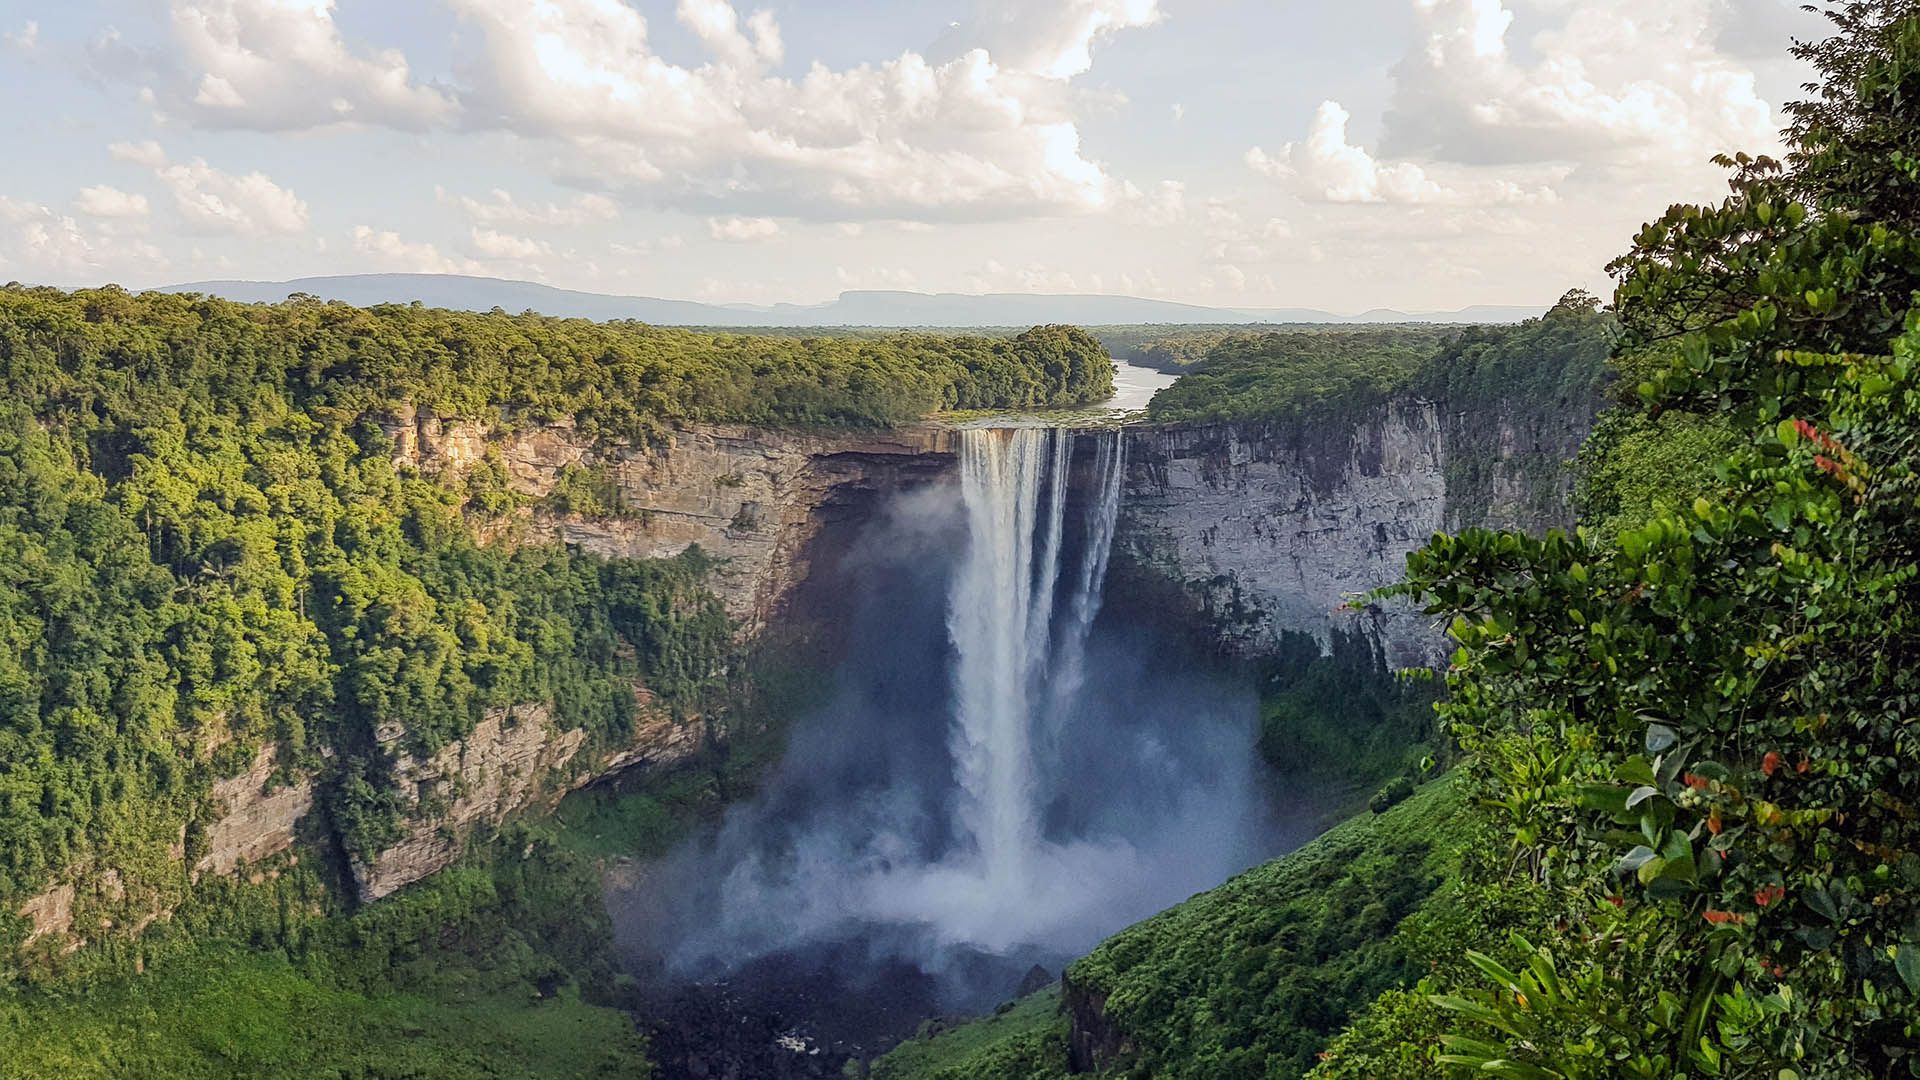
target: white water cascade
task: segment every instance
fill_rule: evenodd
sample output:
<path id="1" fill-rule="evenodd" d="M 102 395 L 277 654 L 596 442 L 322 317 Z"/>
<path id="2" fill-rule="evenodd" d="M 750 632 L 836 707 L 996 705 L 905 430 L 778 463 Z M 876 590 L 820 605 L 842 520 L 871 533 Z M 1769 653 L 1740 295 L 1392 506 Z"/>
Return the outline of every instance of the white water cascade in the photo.
<path id="1" fill-rule="evenodd" d="M 1257 803 L 1250 778 L 1256 713 L 1250 691 L 1197 665 L 1179 666 L 1180 649 L 1146 623 L 1100 620 L 1127 467 L 1123 432 L 1011 427 L 958 432 L 958 481 L 901 493 L 847 558 L 848 587 L 865 603 L 853 617 L 854 646 L 832 705 L 799 722 L 779 775 L 755 803 L 735 809 L 712 842 L 684 852 L 671 872 L 690 883 L 673 922 L 658 923 L 677 965 L 727 967 L 810 943 L 857 941 L 964 982 L 969 957 L 995 955 L 1023 970 L 1037 957 L 1053 963 L 1249 864 Z"/>
<path id="2" fill-rule="evenodd" d="M 1078 434 L 1066 429 L 1009 428 L 962 431 L 960 460 L 962 495 L 971 544 L 949 594 L 949 630 L 956 652 L 956 704 L 952 745 L 961 794 L 959 824 L 978 849 L 980 871 L 990 885 L 1016 896 L 1035 885 L 1035 866 L 1044 853 L 1039 821 L 1049 793 L 1040 789 L 1036 756 L 1052 718 L 1070 701 L 1081 679 L 1086 642 L 1099 608 L 1117 518 L 1124 463 L 1124 442 L 1118 431 Z M 1058 598 L 1069 464 L 1076 439 L 1096 439 L 1083 547 L 1065 604 Z M 1055 608 L 1063 608 L 1064 619 L 1056 627 Z"/>

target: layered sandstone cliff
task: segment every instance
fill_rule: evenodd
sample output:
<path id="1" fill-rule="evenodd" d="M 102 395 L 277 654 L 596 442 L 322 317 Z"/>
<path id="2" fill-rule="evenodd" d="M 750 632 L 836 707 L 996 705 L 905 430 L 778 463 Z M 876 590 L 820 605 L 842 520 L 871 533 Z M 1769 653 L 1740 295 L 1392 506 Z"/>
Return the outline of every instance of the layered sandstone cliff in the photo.
<path id="1" fill-rule="evenodd" d="M 1539 532 L 1572 525 L 1569 463 L 1593 420 L 1592 403 L 1458 412 L 1431 401 L 1401 399 L 1354 413 L 1263 422 L 1143 427 L 1129 430 L 1127 488 L 1118 554 L 1179 583 L 1211 613 L 1229 645 L 1257 653 L 1282 632 L 1305 632 L 1325 640 L 1333 629 L 1362 630 L 1379 642 L 1390 666 L 1435 663 L 1447 650 L 1443 632 L 1407 606 L 1370 604 L 1352 611 L 1349 602 L 1403 577 L 1406 557 L 1438 531 L 1502 526 Z"/>
<path id="2" fill-rule="evenodd" d="M 406 408 L 384 425 L 396 446 L 396 462 L 430 473 L 468 469 L 496 454 L 514 491 L 535 500 L 551 495 L 567 467 L 589 467 L 613 482 L 623 507 L 618 517 L 555 515 L 536 505 L 522 516 L 535 537 L 555 537 L 608 557 L 658 558 L 672 556 L 695 544 L 725 562 L 710 584 L 746 636 L 755 634 L 777 615 L 810 568 L 813 540 L 833 521 L 863 515 L 877 496 L 941 474 L 950 464 L 954 432 L 932 425 L 869 433 L 772 432 L 740 425 L 692 425 L 643 447 L 604 442 L 560 422 L 505 431 Z"/>

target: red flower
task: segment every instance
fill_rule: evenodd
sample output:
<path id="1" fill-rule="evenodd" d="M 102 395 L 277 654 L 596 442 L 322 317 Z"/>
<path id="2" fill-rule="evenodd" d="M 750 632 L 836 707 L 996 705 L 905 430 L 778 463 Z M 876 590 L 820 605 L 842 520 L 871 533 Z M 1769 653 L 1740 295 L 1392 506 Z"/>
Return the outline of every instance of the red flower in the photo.
<path id="1" fill-rule="evenodd" d="M 1747 922 L 1746 917 L 1739 913 L 1715 910 L 1709 910 L 1704 912 L 1703 918 L 1711 924 L 1718 925 L 1726 924 L 1742 925 Z"/>
<path id="2" fill-rule="evenodd" d="M 1771 777 L 1778 768 L 1782 757 L 1777 751 L 1771 751 L 1763 756 L 1762 771 L 1767 777 Z"/>
<path id="3" fill-rule="evenodd" d="M 1801 774 L 1806 774 L 1810 768 L 1810 761 L 1808 757 L 1803 754 L 1798 763 L 1796 771 Z"/>
<path id="4" fill-rule="evenodd" d="M 1754 897 L 1756 904 L 1761 907 L 1766 907 L 1784 898 L 1785 892 L 1784 887 L 1779 884 L 1768 884 L 1755 891 Z"/>
<path id="5" fill-rule="evenodd" d="M 1609 895 L 1606 899 L 1617 908 L 1623 908 L 1624 904 L 1623 897 L 1616 895 Z"/>
<path id="6" fill-rule="evenodd" d="M 1691 774 L 1686 774 L 1683 778 L 1686 785 L 1697 790 L 1708 790 L 1712 784 L 1709 779 Z"/>
<path id="7" fill-rule="evenodd" d="M 1819 436 L 1818 430 L 1810 423 L 1802 419 L 1794 421 L 1794 426 L 1799 433 L 1804 437 L 1810 440 L 1817 440 Z"/>

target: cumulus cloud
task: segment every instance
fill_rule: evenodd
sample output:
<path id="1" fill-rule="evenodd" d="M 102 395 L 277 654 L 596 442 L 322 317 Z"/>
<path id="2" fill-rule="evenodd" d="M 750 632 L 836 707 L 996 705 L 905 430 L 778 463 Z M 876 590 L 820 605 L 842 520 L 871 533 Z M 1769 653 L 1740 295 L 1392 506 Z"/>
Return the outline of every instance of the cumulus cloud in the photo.
<path id="1" fill-rule="evenodd" d="M 1481 205 L 1552 198 L 1546 189 L 1529 189 L 1506 179 L 1490 178 L 1442 183 L 1423 166 L 1408 161 L 1382 162 L 1348 139 L 1349 113 L 1337 102 L 1327 101 L 1318 106 L 1306 140 L 1285 145 L 1276 157 L 1256 146 L 1246 154 L 1246 164 L 1255 172 L 1292 183 L 1304 199 L 1341 203 L 1468 203 Z"/>
<path id="2" fill-rule="evenodd" d="M 917 216 L 992 218 L 1107 209 L 1120 191 L 1103 167 L 1083 156 L 1065 90 L 1067 80 L 1085 69 L 1098 36 L 1157 17 L 1156 5 L 1138 0 L 1083 0 L 1063 5 L 989 3 L 987 24 L 971 47 L 942 62 L 909 51 L 887 61 L 835 70 L 817 62 L 796 79 L 769 72 L 781 50 L 777 23 L 764 12 L 742 22 L 728 0 L 681 0 L 677 14 L 711 54 L 698 68 L 676 65 L 654 51 L 646 19 L 622 0 L 554 0 L 534 6 L 515 0 L 450 0 L 454 8 L 478 33 L 481 51 L 463 96 L 467 124 L 564 139 L 581 158 L 573 177 L 619 188 L 632 198 L 709 210 L 750 206 L 762 212 L 827 221 Z"/>
<path id="3" fill-rule="evenodd" d="M 174 0 L 169 14 L 182 68 L 160 90 L 172 108 L 205 125 L 269 131 L 298 129 L 343 122 L 371 123 L 419 131 L 450 119 L 458 107 L 449 91 L 416 81 L 402 52 L 353 48 L 344 40 L 333 20 L 334 0 Z"/>
<path id="4" fill-rule="evenodd" d="M 375 229 L 368 225 L 356 225 L 349 235 L 354 251 L 372 258 L 383 268 L 408 272 L 452 274 L 485 274 L 484 268 L 474 261 L 456 259 L 445 256 L 432 243 L 407 241 L 394 231 Z"/>
<path id="5" fill-rule="evenodd" d="M 167 159 L 165 151 L 157 141 L 148 140 L 140 143 L 124 142 L 114 143 L 108 147 L 109 154 L 117 160 L 150 168 L 157 169 L 165 165 Z"/>
<path id="6" fill-rule="evenodd" d="M 1157 0 L 1052 0 L 1046 4 L 1028 0 L 980 0 L 973 20 L 959 24 L 948 36 L 948 43 L 966 42 L 986 49 L 998 63 L 1013 71 L 1061 81 L 1091 70 L 1093 46 L 1098 40 L 1120 30 L 1153 25 L 1162 17 Z"/>
<path id="7" fill-rule="evenodd" d="M 1143 191 L 1130 183 L 1124 185 L 1122 204 L 1131 222 L 1152 226 L 1168 226 L 1183 223 L 1186 219 L 1186 184 L 1178 181 L 1163 181 L 1151 191 Z"/>
<path id="8" fill-rule="evenodd" d="M 529 238 L 476 227 L 472 231 L 472 239 L 476 250 L 486 258 L 524 260 L 552 254 L 552 247 L 545 242 Z"/>
<path id="9" fill-rule="evenodd" d="M 1719 51 L 1718 0 L 1415 0 L 1418 41 L 1394 70 L 1395 92 L 1385 122 L 1382 150 L 1389 154 L 1487 166 L 1560 161 L 1615 173 L 1654 163 L 1670 169 L 1676 160 L 1703 165 L 1716 152 L 1744 149 L 1764 152 L 1777 147 L 1777 124 L 1767 103 L 1759 97 L 1753 72 Z M 1517 56 L 1511 41 L 1523 26 L 1532 30 L 1526 39 L 1528 61 Z"/>
<path id="10" fill-rule="evenodd" d="M 39 23 L 29 19 L 19 31 L 10 31 L 0 35 L 8 44 L 25 51 L 31 51 L 37 48 L 39 44 Z"/>
<path id="11" fill-rule="evenodd" d="M 257 170 L 243 175 L 230 174 L 197 157 L 186 163 L 171 163 L 161 144 L 151 140 L 140 143 L 120 142 L 107 147 L 114 159 L 150 169 L 171 195 L 176 208 L 188 225 L 199 230 L 247 234 L 304 232 L 307 226 L 308 206 L 296 194 Z M 82 204 L 101 216 L 132 216 L 146 213 L 145 196 L 125 196 L 113 188 L 101 187 L 82 192 Z"/>
<path id="12" fill-rule="evenodd" d="M 709 224 L 710 235 L 714 240 L 732 243 L 745 243 L 768 240 L 781 234 L 781 226 L 771 218 L 745 218 L 736 216 L 724 219 L 710 219 Z"/>
<path id="13" fill-rule="evenodd" d="M 157 269 L 168 264 L 163 254 L 150 243 L 116 234 L 110 221 L 85 222 L 42 203 L 0 196 L 0 224 L 18 227 L 12 238 L 0 245 L 0 262 L 11 270 L 50 279 L 91 279 L 108 264 L 109 255 L 116 267 Z"/>
<path id="14" fill-rule="evenodd" d="M 543 204 L 521 204 L 505 189 L 493 189 L 486 200 L 463 195 L 455 196 L 440 188 L 436 188 L 436 195 L 442 202 L 460 207 L 479 226 L 541 227 L 568 227 L 613 222 L 621 216 L 615 200 L 599 194 L 585 194 L 564 205 L 549 201 Z"/>
<path id="15" fill-rule="evenodd" d="M 171 193 L 176 207 L 190 225 L 210 230 L 248 234 L 261 233 L 302 233 L 307 227 L 308 204 L 258 171 L 238 176 L 221 171 L 198 157 L 187 163 L 161 165 L 155 174 Z"/>
<path id="16" fill-rule="evenodd" d="M 170 0 L 177 57 L 153 70 L 158 110 L 206 126 L 291 131 L 353 121 L 405 129 L 501 130 L 560 145 L 553 159 L 557 178 L 636 202 L 713 213 L 750 213 L 828 222 L 913 217 L 981 221 L 1106 211 L 1123 198 L 1125 188 L 1082 152 L 1069 82 L 1091 69 L 1096 44 L 1116 32 L 1159 21 L 1159 0 L 974 0 L 975 14 L 935 50 L 839 68 L 816 62 L 796 76 L 780 71 L 787 55 L 779 21 L 769 10 L 743 15 L 731 0 L 677 0 L 673 15 L 705 53 L 701 62 L 670 62 L 655 49 L 647 18 L 628 0 L 446 0 L 464 25 L 458 87 L 423 81 L 398 50 L 367 48 L 345 39 L 335 21 L 333 0 Z"/>
<path id="17" fill-rule="evenodd" d="M 75 205 L 83 212 L 92 216 L 104 218 L 143 218 L 149 213 L 149 204 L 146 195 L 128 193 L 107 185 L 99 185 L 82 189 Z"/>

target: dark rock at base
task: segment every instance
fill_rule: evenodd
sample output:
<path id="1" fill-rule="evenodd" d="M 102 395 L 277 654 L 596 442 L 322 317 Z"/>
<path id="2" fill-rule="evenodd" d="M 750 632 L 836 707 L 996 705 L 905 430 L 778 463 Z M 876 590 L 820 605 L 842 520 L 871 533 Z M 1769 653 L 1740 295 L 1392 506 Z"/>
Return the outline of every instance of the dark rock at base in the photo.
<path id="1" fill-rule="evenodd" d="M 771 1015 L 743 1012 L 738 1002 L 715 988 L 693 988 L 656 1007 L 648 1028 L 652 1056 L 662 1080 L 840 1080 L 850 1056 L 814 1044 L 811 1039 L 798 1035 Z"/>

